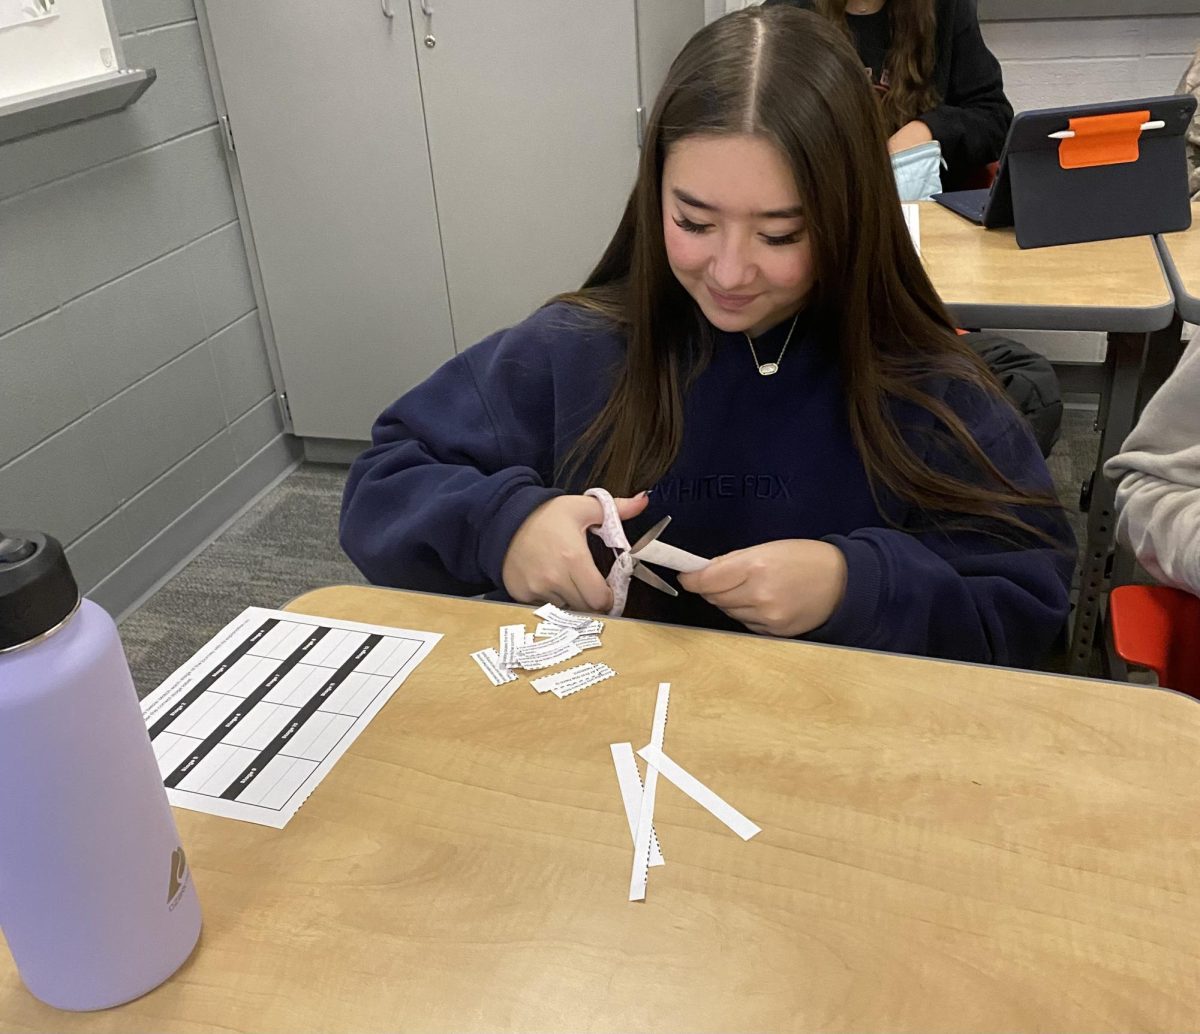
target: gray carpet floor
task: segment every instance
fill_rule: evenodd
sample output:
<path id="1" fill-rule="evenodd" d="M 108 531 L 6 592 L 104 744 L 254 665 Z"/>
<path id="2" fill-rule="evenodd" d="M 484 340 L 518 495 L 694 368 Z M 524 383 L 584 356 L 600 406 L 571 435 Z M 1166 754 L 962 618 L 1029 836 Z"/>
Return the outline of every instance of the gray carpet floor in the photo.
<path id="1" fill-rule="evenodd" d="M 142 606 L 126 617 L 119 627 L 140 697 L 149 693 L 246 606 L 278 608 L 305 591 L 332 584 L 360 584 L 365 581 L 337 544 L 337 521 L 346 471 L 344 467 L 305 464 L 264 496 Z M 1093 469 L 1098 441 L 1092 411 L 1067 410 L 1062 435 L 1049 461 L 1058 492 L 1081 540 L 1086 523 L 1078 508 L 1080 486 Z"/>
<path id="2" fill-rule="evenodd" d="M 277 609 L 293 598 L 312 589 L 334 584 L 359 584 L 365 581 L 337 544 L 337 527 L 341 495 L 346 475 L 345 467 L 304 464 L 260 499 L 153 596 L 121 622 L 120 631 L 140 698 L 155 688 L 217 632 L 249 605 Z"/>

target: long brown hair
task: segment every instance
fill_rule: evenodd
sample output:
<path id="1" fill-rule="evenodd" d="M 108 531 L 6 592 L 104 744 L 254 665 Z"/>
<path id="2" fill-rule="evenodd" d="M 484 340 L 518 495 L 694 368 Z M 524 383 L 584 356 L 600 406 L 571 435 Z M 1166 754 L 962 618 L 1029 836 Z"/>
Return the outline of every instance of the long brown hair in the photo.
<path id="1" fill-rule="evenodd" d="M 1029 495 L 998 472 L 952 408 L 926 390 L 931 378 L 949 377 L 1001 396 L 995 381 L 955 333 L 914 249 L 902 215 L 878 110 L 856 55 L 842 33 L 815 14 L 781 6 L 748 8 L 719 19 L 697 33 L 674 61 L 649 120 L 636 182 L 619 227 L 594 271 L 580 290 L 559 298 L 604 315 L 625 334 L 628 349 L 610 398 L 565 461 L 562 477 L 570 481 L 590 465 L 589 481 L 622 496 L 652 486 L 670 468 L 682 444 L 684 389 L 710 356 L 714 332 L 668 266 L 662 224 L 661 181 L 666 152 L 677 141 L 696 134 L 754 134 L 775 144 L 794 173 L 811 243 L 817 282 L 805 304 L 817 334 L 837 350 L 845 384 L 851 432 L 874 491 L 881 484 L 928 515 L 969 515 L 1000 520 L 1012 530 L 1032 530 L 1010 507 L 1025 504 L 1054 505 L 1053 498 Z M 982 476 L 977 484 L 956 479 L 922 462 L 897 426 L 889 399 L 907 400 L 928 411 L 949 431 L 952 446 L 970 458 Z"/>
<path id="2" fill-rule="evenodd" d="M 921 114 L 934 108 L 939 101 L 934 79 L 936 52 L 936 13 L 934 0 L 888 0 L 887 9 L 891 32 L 891 41 L 886 61 L 888 88 L 881 98 L 881 107 L 886 131 L 891 134 Z M 825 17 L 841 27 L 849 39 L 850 33 L 846 16 L 846 0 L 816 0 L 817 9 Z"/>

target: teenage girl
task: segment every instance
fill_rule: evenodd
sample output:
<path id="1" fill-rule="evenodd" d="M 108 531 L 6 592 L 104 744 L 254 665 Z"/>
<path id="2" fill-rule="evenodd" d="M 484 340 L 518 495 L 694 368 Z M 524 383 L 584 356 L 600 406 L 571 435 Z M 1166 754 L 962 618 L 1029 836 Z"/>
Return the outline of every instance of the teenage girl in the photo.
<path id="1" fill-rule="evenodd" d="M 775 6 L 732 13 L 701 30 L 676 58 L 650 119 L 634 189 L 615 235 L 585 285 L 459 355 L 383 412 L 347 483 L 341 526 L 342 546 L 375 583 L 465 595 L 500 590 L 510 599 L 602 612 L 613 602 L 587 531 L 601 520 L 600 503 L 581 492 L 598 485 L 615 495 L 631 540 L 665 514 L 674 518 L 663 540 L 714 560 L 702 571 L 678 577 L 678 599 L 633 582 L 628 615 L 856 646 L 1015 664 L 1034 664 L 1064 625 L 1074 546 L 1043 461 L 1027 426 L 955 332 L 910 243 L 888 163 L 878 104 L 845 35 L 814 14 Z"/>

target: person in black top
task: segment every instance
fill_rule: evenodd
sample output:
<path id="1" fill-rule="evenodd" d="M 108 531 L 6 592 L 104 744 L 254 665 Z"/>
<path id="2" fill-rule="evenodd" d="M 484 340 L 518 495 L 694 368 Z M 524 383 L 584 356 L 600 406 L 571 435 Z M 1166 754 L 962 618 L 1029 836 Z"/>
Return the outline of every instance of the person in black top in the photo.
<path id="1" fill-rule="evenodd" d="M 764 7 L 783 3 L 814 10 L 845 28 L 854 44 L 881 102 L 892 152 L 903 150 L 931 139 L 939 140 L 948 169 L 942 173 L 945 189 L 965 186 L 985 165 L 998 159 L 1014 112 L 1004 93 L 1001 67 L 982 39 L 974 0 L 765 0 Z"/>

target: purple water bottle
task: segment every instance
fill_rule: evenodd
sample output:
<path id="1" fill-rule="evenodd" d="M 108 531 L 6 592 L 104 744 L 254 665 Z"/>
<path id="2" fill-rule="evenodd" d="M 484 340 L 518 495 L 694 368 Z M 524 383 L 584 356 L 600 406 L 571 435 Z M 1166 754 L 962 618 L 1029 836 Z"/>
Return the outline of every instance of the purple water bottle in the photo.
<path id="1" fill-rule="evenodd" d="M 167 979 L 186 960 L 197 942 L 201 923 L 198 902 L 114 622 L 101 607 L 81 598 L 61 546 L 55 539 L 32 531 L 0 532 L 0 924 L 24 984 L 39 999 L 60 1009 L 89 1010 L 109 1007 L 140 996 Z"/>

